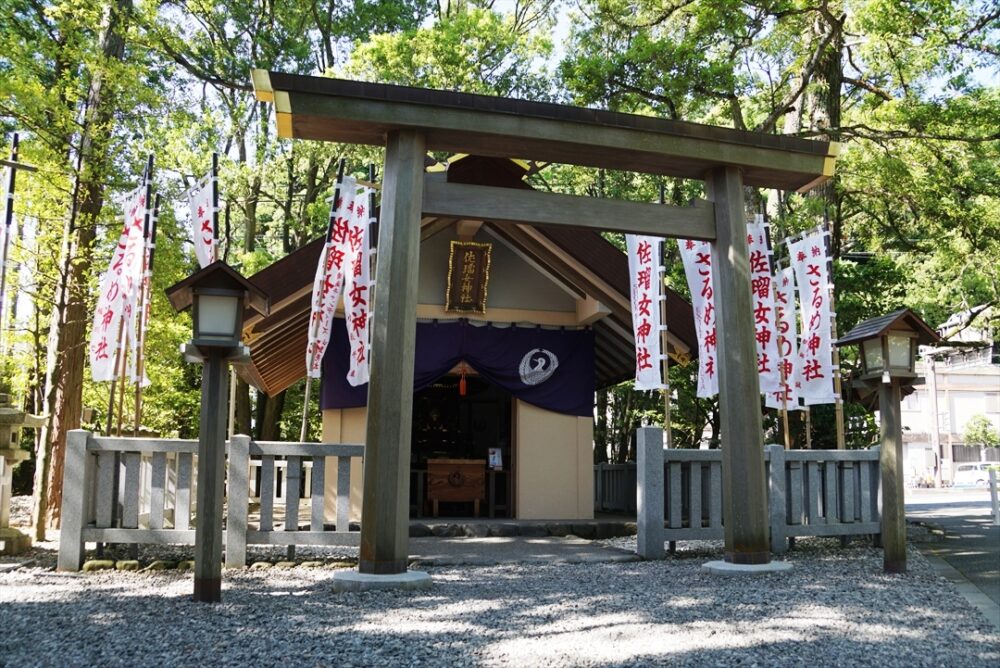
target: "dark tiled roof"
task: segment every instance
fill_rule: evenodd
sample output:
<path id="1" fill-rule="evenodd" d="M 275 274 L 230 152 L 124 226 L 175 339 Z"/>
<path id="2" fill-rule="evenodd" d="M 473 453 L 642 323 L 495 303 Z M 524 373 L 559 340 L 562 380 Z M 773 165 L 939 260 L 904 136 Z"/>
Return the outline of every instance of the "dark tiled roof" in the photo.
<path id="1" fill-rule="evenodd" d="M 928 344 L 940 340 L 938 334 L 918 316 L 907 307 L 890 313 L 863 321 L 846 334 L 838 339 L 837 345 L 845 345 L 880 336 L 901 321 L 911 329 L 917 332 L 921 344 Z"/>

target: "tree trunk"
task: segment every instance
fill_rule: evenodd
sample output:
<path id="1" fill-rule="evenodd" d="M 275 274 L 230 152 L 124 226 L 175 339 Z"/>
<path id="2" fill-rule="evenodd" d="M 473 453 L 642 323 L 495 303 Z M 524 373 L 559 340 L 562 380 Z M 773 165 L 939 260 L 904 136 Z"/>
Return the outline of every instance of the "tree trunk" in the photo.
<path id="1" fill-rule="evenodd" d="M 80 427 L 83 376 L 85 361 L 88 287 L 91 267 L 91 252 L 96 233 L 96 222 L 103 205 L 107 169 L 110 161 L 105 127 L 110 122 L 114 108 L 113 98 L 103 72 L 99 70 L 92 72 L 81 135 L 78 162 L 70 211 L 64 232 L 63 263 L 50 330 L 48 367 L 46 376 L 46 403 L 49 420 L 36 462 L 34 523 L 36 540 L 43 540 L 47 524 L 58 526 L 61 506 L 64 453 L 67 432 Z M 101 40 L 104 61 L 123 60 L 126 22 L 132 8 L 131 0 L 119 0 L 109 10 Z"/>
<path id="2" fill-rule="evenodd" d="M 251 417 L 252 407 L 251 409 L 250 386 L 245 382 L 238 379 L 236 390 L 236 406 L 235 425 L 236 433 L 250 435 L 252 422 Z"/>
<path id="3" fill-rule="evenodd" d="M 268 441 L 276 441 L 281 439 L 280 420 L 284 407 L 286 393 L 283 391 L 272 397 L 261 394 L 258 395 L 258 409 L 259 440 Z"/>

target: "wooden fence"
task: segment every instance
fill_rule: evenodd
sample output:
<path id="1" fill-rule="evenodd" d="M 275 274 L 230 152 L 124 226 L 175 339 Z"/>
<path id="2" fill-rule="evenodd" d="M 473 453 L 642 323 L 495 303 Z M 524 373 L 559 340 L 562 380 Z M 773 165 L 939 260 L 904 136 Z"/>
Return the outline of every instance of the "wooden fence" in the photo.
<path id="1" fill-rule="evenodd" d="M 197 510 L 195 506 L 198 441 L 184 440 L 99 437 L 81 429 L 70 433 L 67 442 L 58 566 L 62 570 L 78 570 L 82 564 L 85 543 L 154 544 L 194 545 Z M 350 458 L 363 456 L 363 445 L 254 442 L 247 436 L 236 436 L 226 445 L 228 456 L 225 542 L 227 566 L 245 566 L 247 545 L 359 545 L 360 533 L 349 532 Z M 326 457 L 337 457 L 336 522 L 332 527 L 324 523 Z M 303 531 L 299 521 L 304 469 L 309 471 L 308 528 Z M 251 456 L 259 459 L 259 495 L 250 486 Z M 280 530 L 275 527 L 275 498 L 283 505 L 284 515 Z M 251 517 L 251 495 L 259 501 L 259 519 Z M 280 498 L 276 486 L 276 470 L 283 472 L 283 489 Z"/>
<path id="2" fill-rule="evenodd" d="M 781 445 L 768 445 L 764 453 L 768 492 L 768 505 L 772 552 L 782 553 L 787 549 L 788 539 L 804 536 L 876 535 L 881 533 L 878 507 L 879 471 L 879 447 L 868 450 L 785 450 Z M 723 539 L 724 521 L 722 491 L 722 454 L 720 450 L 663 449 L 663 478 L 662 476 L 664 541 Z M 635 463 L 595 465 L 595 511 L 632 513 L 636 509 L 638 471 Z"/>

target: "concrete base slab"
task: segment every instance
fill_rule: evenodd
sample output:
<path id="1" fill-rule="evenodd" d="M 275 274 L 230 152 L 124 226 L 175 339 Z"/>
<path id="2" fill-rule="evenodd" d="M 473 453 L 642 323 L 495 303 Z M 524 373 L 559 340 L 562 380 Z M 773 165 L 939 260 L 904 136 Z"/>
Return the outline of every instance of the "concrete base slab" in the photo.
<path id="1" fill-rule="evenodd" d="M 411 590 L 427 589 L 431 587 L 432 581 L 428 573 L 421 571 L 409 570 L 403 573 L 382 575 L 362 573 L 355 570 L 335 572 L 333 580 L 334 592 L 347 592 L 394 589 Z"/>
<path id="2" fill-rule="evenodd" d="M 720 560 L 703 563 L 702 570 L 718 575 L 737 576 L 747 576 L 760 575 L 790 571 L 792 568 L 792 564 L 788 562 L 778 561 L 773 561 L 766 564 L 736 564 Z"/>

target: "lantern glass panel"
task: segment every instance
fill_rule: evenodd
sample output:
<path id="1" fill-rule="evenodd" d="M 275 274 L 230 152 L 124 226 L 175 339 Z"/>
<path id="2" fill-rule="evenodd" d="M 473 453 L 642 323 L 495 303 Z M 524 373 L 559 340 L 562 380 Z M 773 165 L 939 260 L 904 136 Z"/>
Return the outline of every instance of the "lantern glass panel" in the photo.
<path id="1" fill-rule="evenodd" d="M 875 372 L 880 372 L 883 368 L 883 361 L 881 339 L 876 338 L 863 341 L 862 344 L 866 371 L 870 373 Z"/>
<path id="2" fill-rule="evenodd" d="M 911 337 L 903 335 L 894 335 L 890 334 L 888 337 L 889 359 L 889 364 L 891 368 L 909 370 L 911 366 Z"/>
<path id="3" fill-rule="evenodd" d="M 195 324 L 197 333 L 196 338 L 203 340 L 231 341 L 238 338 L 237 329 L 237 319 L 240 296 L 198 295 L 198 320 Z"/>

